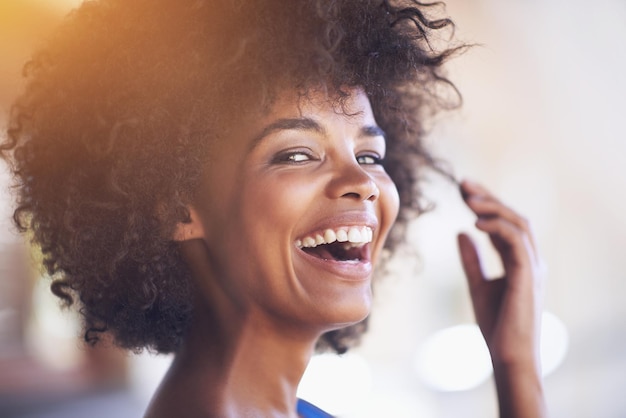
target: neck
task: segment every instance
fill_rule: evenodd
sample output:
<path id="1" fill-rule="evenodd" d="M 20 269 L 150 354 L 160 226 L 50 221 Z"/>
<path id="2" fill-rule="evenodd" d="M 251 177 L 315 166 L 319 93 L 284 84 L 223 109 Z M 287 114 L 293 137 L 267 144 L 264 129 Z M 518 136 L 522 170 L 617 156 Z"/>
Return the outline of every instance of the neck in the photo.
<path id="1" fill-rule="evenodd" d="M 280 417 L 296 418 L 296 392 L 298 384 L 313 352 L 315 342 L 320 334 L 288 331 L 284 325 L 278 326 L 269 318 L 252 313 L 232 312 L 229 321 L 218 320 L 211 312 L 201 312 L 197 311 L 184 344 L 179 351 L 150 408 L 147 417 L 180 416 L 182 404 L 190 417 L 238 417 L 247 416 Z M 170 406 L 177 410 L 169 411 Z"/>

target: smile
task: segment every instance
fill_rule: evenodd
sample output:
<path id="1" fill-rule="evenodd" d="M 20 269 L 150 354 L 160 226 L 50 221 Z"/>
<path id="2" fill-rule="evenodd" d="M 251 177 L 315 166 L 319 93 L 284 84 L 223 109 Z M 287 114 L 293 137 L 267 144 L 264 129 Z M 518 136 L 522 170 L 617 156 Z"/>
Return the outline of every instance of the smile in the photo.
<path id="1" fill-rule="evenodd" d="M 308 254 L 324 260 L 329 260 L 351 262 L 369 261 L 369 253 L 367 244 L 373 241 L 373 232 L 371 228 L 367 226 L 352 226 L 332 229 L 327 229 L 321 232 L 306 236 L 296 241 L 296 246 Z"/>

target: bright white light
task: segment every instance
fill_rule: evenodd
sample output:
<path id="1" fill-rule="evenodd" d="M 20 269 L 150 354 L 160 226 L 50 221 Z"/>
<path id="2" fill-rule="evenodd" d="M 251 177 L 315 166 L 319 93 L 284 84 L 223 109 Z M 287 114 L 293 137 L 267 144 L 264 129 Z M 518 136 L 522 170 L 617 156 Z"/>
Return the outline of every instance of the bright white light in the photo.
<path id="1" fill-rule="evenodd" d="M 488 350 L 477 325 L 471 324 L 455 326 L 439 331 L 427 339 L 417 354 L 415 361 L 415 367 L 419 375 L 426 385 L 436 390 L 445 391 L 457 391 L 468 390 L 477 386 L 487 379 L 492 374 L 492 367 Z M 569 340 L 567 330 L 563 322 L 552 313 L 544 312 L 542 316 L 541 349 L 541 361 L 543 376 L 550 374 L 562 363 L 567 353 Z"/>
<path id="2" fill-rule="evenodd" d="M 473 324 L 464 324 L 455 326 L 439 331 L 426 340 L 417 354 L 415 361 L 415 367 L 418 374 L 426 385 L 436 390 L 445 391 L 461 391 L 470 389 L 479 385 L 489 377 L 492 371 L 490 356 L 483 338 L 477 326 Z"/>
<path id="3" fill-rule="evenodd" d="M 411 391 L 411 388 L 405 388 L 394 386 L 395 383 L 389 382 L 388 386 L 383 385 L 379 390 L 374 391 L 371 395 L 364 399 L 348 413 L 341 415 L 341 418 L 400 418 L 433 417 L 438 416 L 436 413 L 436 408 L 429 402 L 428 397 L 422 397 Z M 385 392 L 385 388 L 393 390 Z"/>
<path id="4" fill-rule="evenodd" d="M 563 361 L 568 350 L 569 342 L 569 338 L 567 330 L 563 322 L 555 315 L 549 312 L 544 312 L 542 318 L 542 326 L 540 350 L 543 376 L 546 376 L 554 371 Z"/>
<path id="5" fill-rule="evenodd" d="M 154 393 L 157 389 L 161 381 L 167 372 L 173 360 L 173 355 L 156 355 L 145 351 L 139 355 L 135 355 L 130 358 L 130 363 L 129 378 L 132 392 L 140 402 L 147 406 Z"/>
<path id="6" fill-rule="evenodd" d="M 58 298 L 49 291 L 50 278 L 46 277 L 38 280 L 33 290 L 33 314 L 26 330 L 26 340 L 29 349 L 34 356 L 48 367 L 55 370 L 70 370 L 79 366 L 84 359 L 85 352 L 80 350 L 76 340 L 80 333 L 80 320 L 78 314 L 70 310 L 60 310 L 58 304 Z"/>
<path id="7" fill-rule="evenodd" d="M 370 368 L 366 361 L 359 355 L 350 353 L 340 356 L 332 354 L 324 354 L 313 356 L 305 372 L 298 388 L 297 396 L 316 405 L 322 409 L 334 415 L 343 415 L 356 405 L 372 391 L 372 377 Z"/>

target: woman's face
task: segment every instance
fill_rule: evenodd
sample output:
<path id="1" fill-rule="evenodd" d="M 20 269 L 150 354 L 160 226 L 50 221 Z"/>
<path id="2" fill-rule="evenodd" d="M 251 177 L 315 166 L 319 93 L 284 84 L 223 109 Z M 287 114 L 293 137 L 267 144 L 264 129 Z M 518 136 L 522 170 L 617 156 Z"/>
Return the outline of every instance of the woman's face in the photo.
<path id="1" fill-rule="evenodd" d="M 354 89 L 348 101 L 345 114 L 332 106 L 323 93 L 313 93 L 307 100 L 290 93 L 281 95 L 268 113 L 241 123 L 211 145 L 210 156 L 194 207 L 204 232 L 205 251 L 201 264 L 206 265 L 202 288 L 211 305 L 227 301 L 245 312 L 263 315 L 294 324 L 307 324 L 325 330 L 338 327 L 361 320 L 368 314 L 371 303 L 371 282 L 374 262 L 379 258 L 386 237 L 398 213 L 399 200 L 396 188 L 380 163 L 385 154 L 385 139 L 374 118 L 368 98 L 360 89 Z"/>

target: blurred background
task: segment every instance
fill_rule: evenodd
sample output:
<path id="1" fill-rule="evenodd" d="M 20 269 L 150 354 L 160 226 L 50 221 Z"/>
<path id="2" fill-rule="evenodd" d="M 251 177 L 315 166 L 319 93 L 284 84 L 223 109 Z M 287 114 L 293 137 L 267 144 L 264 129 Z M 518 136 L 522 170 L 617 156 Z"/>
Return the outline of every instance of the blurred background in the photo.
<path id="1" fill-rule="evenodd" d="M 457 175 L 481 181 L 531 220 L 549 270 L 542 351 L 549 410 L 553 417 L 584 418 L 588 417 L 623 418 L 626 414 L 626 399 L 621 392 L 626 385 L 626 243 L 626 142 L 624 124 L 626 88 L 626 2 L 619 0 L 597 0 L 592 3 L 579 0 L 450 0 L 446 12 L 457 22 L 456 38 L 477 45 L 451 63 L 448 72 L 465 98 L 463 108 L 440 116 L 429 140 L 438 154 L 447 159 Z M 345 418 L 362 417 L 480 418 L 497 416 L 494 390 L 484 349 L 475 327 L 454 238 L 459 231 L 470 231 L 482 245 L 488 271 L 497 276 L 501 268 L 484 238 L 472 230 L 473 220 L 450 183 L 433 176 L 426 190 L 437 209 L 417 220 L 411 228 L 410 248 L 392 261 L 392 275 L 377 284 L 371 331 L 360 348 L 345 356 L 317 356 L 303 379 L 300 395 Z M 29 252 L 8 221 L 11 211 L 10 194 L 0 194 L 0 417 L 140 417 L 170 359 L 162 356 L 134 355 L 108 348 L 86 349 L 80 344 L 78 319 L 72 313 L 62 311 L 35 269 L 28 268 Z M 8 106 L 19 90 L 22 63 L 78 0 L 0 0 L 0 122 L 4 127 Z M 10 182 L 4 169 L 0 173 L 3 191 Z"/>

